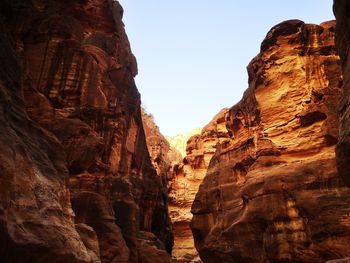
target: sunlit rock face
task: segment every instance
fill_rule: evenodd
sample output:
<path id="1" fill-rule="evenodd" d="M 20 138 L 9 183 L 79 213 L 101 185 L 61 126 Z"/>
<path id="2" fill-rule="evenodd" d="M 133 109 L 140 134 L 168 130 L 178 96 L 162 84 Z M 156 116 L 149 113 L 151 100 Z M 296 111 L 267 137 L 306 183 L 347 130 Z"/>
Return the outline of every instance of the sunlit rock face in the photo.
<path id="1" fill-rule="evenodd" d="M 338 133 L 337 107 L 340 96 L 340 71 L 339 60 L 334 45 L 335 22 L 329 22 L 318 25 L 305 24 L 301 21 L 294 20 L 284 22 L 272 28 L 261 45 L 261 53 L 248 65 L 249 87 L 244 94 L 242 100 L 228 111 L 225 118 L 225 125 L 230 138 L 216 147 L 216 151 L 210 162 L 207 173 L 192 206 L 193 218 L 191 224 L 196 246 L 203 261 L 208 263 L 223 262 L 251 263 L 274 262 L 320 262 L 349 256 L 350 230 L 350 189 L 345 186 L 336 169 L 335 150 Z"/>
<path id="2" fill-rule="evenodd" d="M 142 118 L 145 131 L 147 146 L 151 157 L 152 163 L 156 170 L 158 175 L 162 178 L 162 183 L 168 186 L 171 198 L 170 211 L 174 236 L 174 245 L 172 255 L 180 262 L 200 262 L 197 251 L 195 249 L 191 230 L 189 225 L 192 215 L 190 212 L 191 205 L 200 183 L 205 174 L 205 170 L 211 157 L 214 153 L 213 147 L 213 143 L 210 144 L 210 148 L 188 149 L 188 154 L 183 161 L 181 154 L 178 150 L 171 146 L 165 137 L 161 133 L 158 127 L 155 123 L 152 115 L 142 110 Z M 188 140 L 188 147 L 203 147 L 203 142 L 198 142 L 209 136 L 195 135 Z M 205 153 L 208 156 L 201 166 L 190 164 L 187 162 L 194 162 L 197 158 L 202 158 Z M 181 146 L 180 139 L 187 136 L 176 135 L 177 146 Z M 217 134 L 214 130 L 214 124 L 210 129 L 210 134 Z M 194 175 L 197 171 L 198 176 Z"/>
<path id="3" fill-rule="evenodd" d="M 342 90 L 342 94 L 339 109 L 340 126 L 339 131 L 339 139 L 336 150 L 338 170 L 341 175 L 349 187 L 350 185 L 350 99 L 350 62 L 349 58 L 350 36 L 350 5 L 349 1 L 344 0 L 335 0 L 333 8 L 337 21 L 336 34 L 336 45 L 338 49 L 342 64 L 343 75 Z"/>
<path id="4" fill-rule="evenodd" d="M 16 117 L 17 135 L 12 131 L 14 126 L 9 119 L 3 119 L 8 125 L 1 139 L 6 140 L 6 133 L 14 135 L 7 144 L 9 148 L 2 153 L 7 162 L 3 185 L 7 190 L 3 197 L 2 220 L 1 230 L 7 234 L 2 247 L 21 245 L 34 254 L 38 248 L 37 256 L 53 262 L 137 262 L 146 257 L 143 253 L 150 251 L 166 262 L 171 258 L 165 251 L 171 252 L 172 240 L 170 223 L 167 211 L 167 190 L 153 168 L 146 145 L 140 110 L 140 97 L 133 79 L 137 72 L 136 61 L 131 51 L 121 18 L 123 11 L 118 2 L 110 0 L 66 1 L 62 0 L 32 1 L 5 1 L 1 2 L 1 15 L 6 26 L 13 35 L 13 42 L 16 52 L 7 51 L 10 62 L 12 54 L 17 57 L 22 67 L 22 74 L 12 75 L 1 85 L 8 89 L 17 88 L 15 96 L 24 93 L 24 102 L 28 114 L 35 124 L 28 120 L 24 112 L 24 106 L 20 99 L 3 101 L 12 106 Z M 68 175 L 71 203 L 75 214 L 74 223 L 68 193 L 63 180 Z M 20 70 L 2 65 L 4 72 L 16 72 Z M 61 254 L 72 260 L 65 260 L 54 255 Z M 7 207 L 11 205 L 15 208 L 13 213 Z M 41 262 L 36 257 L 30 262 Z M 24 82 L 20 88 L 19 79 Z"/>
<path id="5" fill-rule="evenodd" d="M 197 135 L 201 133 L 201 128 L 196 128 L 191 131 L 187 133 L 179 134 L 178 134 L 174 136 L 167 136 L 166 138 L 169 142 L 171 146 L 172 147 L 176 149 L 181 155 L 181 156 L 179 159 L 180 162 L 182 159 L 186 154 L 186 152 L 187 142 L 189 138 L 195 135 Z"/>
<path id="6" fill-rule="evenodd" d="M 146 142 L 153 166 L 158 174 L 161 178 L 164 186 L 167 186 L 169 180 L 172 175 L 172 165 L 177 163 L 183 158 L 179 157 L 181 155 L 176 149 L 172 147 L 164 135 L 161 133 L 159 128 L 156 124 L 152 114 L 147 113 L 143 108 L 142 111 L 142 119 L 146 137 Z"/>
<path id="7" fill-rule="evenodd" d="M 181 262 L 201 262 L 194 246 L 194 242 L 190 226 L 190 222 L 192 218 L 191 207 L 200 184 L 205 176 L 210 161 L 215 152 L 216 145 L 223 142 L 229 138 L 225 123 L 225 116 L 228 110 L 224 109 L 217 114 L 209 124 L 202 129 L 201 133 L 193 136 L 187 141 L 186 155 L 181 163 L 180 163 L 173 168 L 173 174 L 170 184 L 170 201 L 169 205 L 170 215 L 173 223 L 174 239 L 175 242 L 173 250 L 174 256 Z"/>
<path id="8" fill-rule="evenodd" d="M 161 133 L 159 128 L 156 124 L 152 114 L 147 113 L 143 108 L 141 111 L 142 116 L 142 120 L 146 138 L 146 142 L 148 150 L 150 154 L 152 164 L 157 174 L 161 181 L 163 189 L 168 189 L 169 185 L 172 175 L 172 165 L 177 162 L 177 158 L 174 154 L 181 154 L 177 150 L 171 147 L 165 136 Z M 171 242 L 173 239 L 171 236 Z M 169 214 L 167 210 L 167 215 Z M 170 218 L 167 219 L 170 220 Z"/>

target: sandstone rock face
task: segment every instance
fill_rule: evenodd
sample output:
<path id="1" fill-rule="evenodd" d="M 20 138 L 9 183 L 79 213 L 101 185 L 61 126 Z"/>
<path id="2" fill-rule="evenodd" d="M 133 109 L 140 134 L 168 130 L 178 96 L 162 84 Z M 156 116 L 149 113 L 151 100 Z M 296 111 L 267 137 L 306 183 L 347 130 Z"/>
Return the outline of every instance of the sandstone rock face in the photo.
<path id="1" fill-rule="evenodd" d="M 339 60 L 334 45 L 335 22 L 329 22 L 318 25 L 305 24 L 301 21 L 293 20 L 284 22 L 272 28 L 261 45 L 261 52 L 248 66 L 249 86 L 241 101 L 229 110 L 225 118 L 225 125 L 230 138 L 216 147 L 216 151 L 210 162 L 207 173 L 192 206 L 193 218 L 191 224 L 196 246 L 203 261 L 208 263 L 223 262 L 251 263 L 276 262 L 311 262 L 315 263 L 349 256 L 350 230 L 350 189 L 345 186 L 337 171 L 334 151 L 338 133 L 337 105 L 340 98 L 340 73 Z"/>
<path id="2" fill-rule="evenodd" d="M 43 250 L 41 257 L 51 258 L 55 254 L 62 254 L 71 260 L 63 260 L 57 257 L 57 262 L 141 262 L 146 250 L 140 231 L 152 233 L 165 250 L 171 253 L 172 241 L 171 227 L 167 211 L 167 190 L 153 168 L 147 148 L 140 112 L 140 97 L 133 79 L 137 72 L 136 60 L 132 54 L 122 21 L 123 10 L 118 2 L 110 0 L 60 1 L 51 0 L 43 1 L 2 1 L 0 11 L 7 26 L 13 34 L 14 45 L 24 73 L 17 73 L 17 68 L 12 70 L 18 75 L 3 84 L 5 90 L 17 85 L 16 95 L 20 94 L 21 88 L 17 80 L 23 79 L 22 89 L 27 112 L 35 124 L 29 121 L 22 108 L 13 110 L 19 116 L 16 120 L 19 126 L 17 135 L 12 131 L 10 119 L 4 133 L 13 134 L 12 144 L 8 144 L 8 153 L 4 151 L 6 162 L 6 178 L 18 177 L 3 184 L 13 196 L 3 196 L 2 201 L 15 206 L 13 214 L 7 214 L 9 210 L 4 208 L 1 214 L 7 225 L 1 228 L 9 235 L 4 242 L 8 247 L 21 243 L 28 251 Z M 68 193 L 63 181 L 68 173 L 72 207 L 75 214 L 75 229 Z M 30 209 L 36 206 L 41 212 L 34 217 L 23 218 Z M 2 105 L 13 104 L 8 98 L 5 91 Z M 29 189 L 20 189 L 19 184 Z M 16 98 L 13 103 L 21 100 Z"/>
<path id="3" fill-rule="evenodd" d="M 171 146 L 167 140 L 160 131 L 158 126 L 155 123 L 152 115 L 147 113 L 142 108 L 142 117 L 143 125 L 145 132 L 147 146 L 149 151 L 152 163 L 157 173 L 162 179 L 163 185 L 167 186 L 168 178 L 170 177 L 171 169 L 172 162 L 176 162 L 178 160 L 171 160 L 169 153 L 171 150 Z"/>
<path id="4" fill-rule="evenodd" d="M 141 111 L 143 125 L 145 132 L 147 147 L 151 158 L 152 164 L 157 173 L 160 178 L 162 185 L 163 189 L 168 189 L 172 174 L 172 165 L 177 162 L 177 155 L 181 154 L 177 150 L 170 146 L 169 142 L 167 140 L 160 131 L 158 126 L 156 125 L 152 115 L 147 113 L 143 108 Z M 154 252 L 150 251 L 148 252 L 151 254 L 144 258 L 142 262 L 146 262 L 156 260 L 151 256 Z M 144 249 L 147 242 L 143 241 L 140 247 Z M 165 260 L 161 256 L 158 260 Z M 173 236 L 171 236 L 171 241 L 173 240 Z M 167 262 L 165 261 L 158 261 L 161 262 Z M 163 252 L 159 253 L 163 255 Z M 170 217 L 167 218 L 170 220 Z"/>
<path id="5" fill-rule="evenodd" d="M 190 228 L 190 222 L 192 218 L 191 207 L 200 184 L 205 176 L 210 161 L 215 152 L 216 145 L 225 141 L 229 136 L 225 124 L 225 117 L 228 110 L 224 109 L 217 114 L 209 124 L 202 129 L 201 133 L 190 137 L 187 142 L 186 155 L 181 163 L 177 165 L 173 168 L 173 174 L 170 186 L 170 202 L 169 206 L 171 220 L 172 218 L 175 242 L 173 250 L 173 255 L 177 258 L 179 262 L 201 262 L 194 246 L 194 242 L 192 232 Z"/>
<path id="6" fill-rule="evenodd" d="M 349 263 L 350 262 L 350 258 L 345 258 L 344 259 L 332 260 L 326 262 L 328 263 Z"/>
<path id="7" fill-rule="evenodd" d="M 186 154 L 186 152 L 187 142 L 189 138 L 195 135 L 197 135 L 201 133 L 201 128 L 195 128 L 195 129 L 187 133 L 182 134 L 178 134 L 174 136 L 167 136 L 166 138 L 169 142 L 171 147 L 175 148 L 181 154 L 181 158 L 179 158 L 179 161 L 182 161 L 182 159 Z"/>
<path id="8" fill-rule="evenodd" d="M 139 243 L 138 248 L 140 252 L 140 257 L 139 262 L 144 263 L 177 263 L 176 259 L 169 257 L 169 255 L 164 249 L 163 245 L 155 235 L 151 233 L 147 232 L 140 232 L 139 235 L 141 238 Z"/>
<path id="9" fill-rule="evenodd" d="M 350 36 L 350 23 L 349 19 L 350 15 L 350 5 L 349 1 L 343 0 L 335 0 L 333 8 L 337 21 L 336 34 L 336 45 L 338 49 L 342 64 L 343 75 L 342 90 L 342 94 L 339 109 L 340 124 L 339 133 L 339 139 L 336 150 L 338 171 L 349 187 L 350 185 L 350 115 L 350 62 L 349 58 Z"/>
<path id="10" fill-rule="evenodd" d="M 0 254 L 1 262 L 29 262 L 44 263 L 49 261 L 54 263 L 63 262 L 81 263 L 86 262 L 101 262 L 94 261 L 75 228 L 68 190 L 65 184 L 65 180 L 68 176 L 63 148 L 54 136 L 29 119 L 25 111 L 23 96 L 21 90 L 21 73 L 19 61 L 16 56 L 10 34 L 5 29 L 6 25 L 0 19 L 0 57 L 1 61 L 0 70 L 0 143 L 1 147 L 0 156 Z"/>

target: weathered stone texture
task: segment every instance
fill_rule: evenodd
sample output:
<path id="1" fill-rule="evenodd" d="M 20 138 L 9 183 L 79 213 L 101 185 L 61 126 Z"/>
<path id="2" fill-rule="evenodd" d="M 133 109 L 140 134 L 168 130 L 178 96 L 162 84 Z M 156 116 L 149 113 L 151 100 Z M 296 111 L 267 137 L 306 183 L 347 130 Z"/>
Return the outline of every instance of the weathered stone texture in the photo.
<path id="1" fill-rule="evenodd" d="M 145 245 L 141 250 L 139 244 L 143 242 L 138 233 L 142 231 L 153 233 L 167 251 L 171 253 L 172 241 L 170 222 L 167 211 L 167 192 L 151 163 L 145 139 L 140 110 L 140 97 L 133 79 L 137 72 L 136 60 L 131 51 L 122 20 L 123 11 L 118 2 L 110 0 L 67 1 L 63 0 L 31 1 L 5 1 L 1 3 L 1 17 L 12 35 L 15 54 L 23 70 L 8 81 L 6 89 L 16 82 L 18 94 L 23 93 L 27 113 L 39 128 L 35 131 L 30 131 L 28 118 L 21 113 L 22 122 L 18 120 L 23 141 L 27 136 L 34 155 L 31 159 L 41 164 L 37 167 L 29 163 L 27 172 L 16 160 L 11 160 L 21 172 L 17 176 L 24 181 L 15 183 L 28 188 L 23 194 L 31 195 L 23 201 L 4 197 L 5 202 L 15 201 L 15 205 L 24 215 L 33 200 L 44 198 L 40 214 L 36 214 L 36 221 L 29 222 L 33 232 L 33 249 L 36 243 L 45 242 L 49 237 L 40 237 L 35 241 L 35 235 L 45 235 L 45 229 L 52 228 L 46 235 L 51 237 L 46 256 L 57 248 L 76 260 L 87 261 L 100 258 L 104 262 L 137 262 L 141 260 Z M 76 231 L 73 222 L 73 214 L 70 209 L 69 195 L 64 184 L 67 175 L 71 201 L 75 215 Z M 7 216 L 7 224 L 21 225 L 21 216 L 16 220 Z M 54 214 L 51 225 L 45 227 L 47 216 Z M 6 171 L 5 176 L 11 183 L 15 182 L 10 176 L 14 171 Z M 17 235 L 17 242 L 27 242 L 21 236 Z M 9 183 L 8 191 L 17 192 Z M 14 154 L 25 150 L 13 149 Z M 69 262 L 61 259 L 57 258 L 57 262 Z M 51 197 L 53 204 L 46 204 Z M 2 105 L 18 103 L 10 101 Z M 39 181 L 30 181 L 39 176 Z"/>
<path id="2" fill-rule="evenodd" d="M 349 187 L 350 185 L 350 62 L 349 58 L 350 40 L 350 5 L 349 1 L 339 0 L 334 0 L 334 4 L 333 8 L 337 23 L 336 30 L 336 45 L 338 49 L 342 64 L 343 77 L 342 84 L 342 94 L 339 107 L 339 117 L 340 121 L 339 134 L 339 139 L 336 150 L 338 171 Z"/>
<path id="3" fill-rule="evenodd" d="M 225 117 L 228 109 L 224 109 L 215 116 L 211 122 L 202 129 L 200 133 L 189 138 L 187 142 L 186 153 L 187 153 L 182 162 L 174 166 L 173 171 L 172 179 L 170 183 L 170 191 L 169 195 L 170 199 L 169 207 L 170 215 L 173 223 L 174 239 L 174 246 L 173 253 L 179 262 L 189 263 L 190 262 L 201 262 L 194 246 L 194 242 L 190 226 L 190 222 L 192 218 L 191 207 L 200 184 L 205 176 L 210 161 L 216 150 L 216 145 L 225 141 L 229 136 L 225 124 Z"/>
<path id="4" fill-rule="evenodd" d="M 31 120 L 26 113 L 21 87 L 22 74 L 21 73 L 20 62 L 14 49 L 10 31 L 4 21 L 0 19 L 0 124 L 0 143 L 1 147 L 0 156 L 0 257 L 2 262 L 29 262 L 44 263 L 49 261 L 54 263 L 63 262 L 82 263 L 93 262 L 91 256 L 75 228 L 68 190 L 65 184 L 65 180 L 68 175 L 63 148 L 53 134 L 49 133 Z"/>
<path id="5" fill-rule="evenodd" d="M 201 133 L 201 128 L 195 128 L 189 132 L 175 135 L 173 136 L 167 136 L 166 138 L 169 142 L 172 148 L 173 147 L 174 148 L 180 153 L 181 157 L 179 157 L 179 161 L 180 161 L 185 157 L 186 153 L 187 142 L 189 138 L 195 135 L 197 135 Z"/>
<path id="6" fill-rule="evenodd" d="M 193 218 L 191 224 L 196 246 L 203 261 L 208 263 L 223 262 L 255 263 L 272 262 L 307 262 L 320 263 L 329 260 L 349 256 L 350 230 L 350 220 L 348 216 L 350 209 L 350 189 L 345 186 L 342 179 L 337 172 L 334 150 L 338 135 L 337 107 L 340 96 L 340 63 L 334 44 L 335 22 L 327 22 L 320 25 L 305 24 L 297 19 L 282 23 L 272 28 L 261 45 L 261 51 L 248 66 L 249 86 L 241 101 L 230 109 L 225 118 L 226 126 L 230 138 L 216 147 L 216 151 L 210 162 L 207 173 L 192 206 Z"/>

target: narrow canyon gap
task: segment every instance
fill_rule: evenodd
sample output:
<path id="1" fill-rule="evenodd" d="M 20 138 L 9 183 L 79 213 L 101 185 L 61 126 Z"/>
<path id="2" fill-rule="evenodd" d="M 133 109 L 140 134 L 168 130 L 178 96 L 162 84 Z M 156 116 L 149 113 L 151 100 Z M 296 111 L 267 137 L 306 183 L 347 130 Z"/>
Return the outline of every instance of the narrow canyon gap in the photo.
<path id="1" fill-rule="evenodd" d="M 124 29 L 123 10 L 117 0 L 3 0 L 0 4 L 0 182 L 0 260 L 9 263 L 196 263 L 236 262 L 241 263 L 320 263 L 349 256 L 350 233 L 349 124 L 349 89 L 350 3 L 345 0 L 334 0 L 334 11 L 337 20 L 315 25 L 296 20 L 285 21 L 273 27 L 261 44 L 261 51 L 248 66 L 249 86 L 240 102 L 230 108 L 223 109 L 204 127 L 194 130 L 193 134 L 167 138 L 161 134 L 151 115 L 141 108 L 140 96 L 134 81 L 137 71 L 137 64 Z"/>

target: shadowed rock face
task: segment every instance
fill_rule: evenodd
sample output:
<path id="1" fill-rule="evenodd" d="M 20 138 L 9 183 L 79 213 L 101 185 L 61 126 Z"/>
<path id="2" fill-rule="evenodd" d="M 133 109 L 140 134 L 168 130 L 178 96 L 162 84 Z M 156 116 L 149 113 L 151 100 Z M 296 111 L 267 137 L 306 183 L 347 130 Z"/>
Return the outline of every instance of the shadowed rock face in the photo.
<path id="1" fill-rule="evenodd" d="M 350 258 L 345 258 L 344 259 L 332 260 L 326 262 L 328 263 L 349 263 L 350 262 Z"/>
<path id="2" fill-rule="evenodd" d="M 169 180 L 170 180 L 172 172 L 172 163 L 177 162 L 176 154 L 179 154 L 176 149 L 170 146 L 169 142 L 167 140 L 160 131 L 158 126 L 155 124 L 153 116 L 150 114 L 146 113 L 143 108 L 141 111 L 143 125 L 145 132 L 147 147 L 150 154 L 152 164 L 157 174 L 161 181 L 163 189 L 168 189 Z M 170 241 L 173 241 L 173 236 L 171 236 Z M 168 229 L 173 226 L 167 225 Z M 171 246 L 174 244 L 172 243 L 168 245 Z M 153 257 L 149 257 L 151 261 Z M 170 217 L 167 218 L 170 220 Z"/>
<path id="3" fill-rule="evenodd" d="M 92 262 L 92 258 L 74 226 L 73 215 L 69 198 L 69 193 L 65 185 L 65 179 L 68 175 L 65 160 L 65 155 L 62 147 L 54 136 L 29 119 L 26 113 L 21 88 L 21 74 L 20 65 L 9 34 L 6 30 L 2 20 L 0 23 L 0 57 L 1 61 L 0 72 L 0 143 L 1 147 L 0 156 L 0 257 L 2 262 L 35 262 L 40 263 L 49 262 L 72 262 L 77 263 Z"/>
<path id="4" fill-rule="evenodd" d="M 193 136 L 188 140 L 186 149 L 187 155 L 184 157 L 183 161 L 174 167 L 172 179 L 170 183 L 170 194 L 169 192 L 170 201 L 169 205 L 170 215 L 173 223 L 174 239 L 175 242 L 173 250 L 173 255 L 177 258 L 179 262 L 201 262 L 194 246 L 194 242 L 192 232 L 190 228 L 190 222 L 192 218 L 191 207 L 200 184 L 205 176 L 210 161 L 215 152 L 217 144 L 222 143 L 229 138 L 226 127 L 225 118 L 228 109 L 224 109 L 214 117 L 212 121 L 201 130 L 201 133 Z"/>
<path id="5" fill-rule="evenodd" d="M 8 204 L 1 209 L 2 226 L 1 231 L 6 232 L 5 247 L 22 245 L 33 251 L 42 247 L 46 249 L 40 257 L 46 257 L 61 253 L 72 261 L 57 257 L 57 262 L 92 262 L 138 262 L 149 248 L 156 255 L 160 247 L 171 252 L 172 240 L 170 224 L 167 212 L 167 190 L 156 173 L 151 163 L 145 140 L 140 111 L 140 97 L 133 79 L 137 72 L 136 60 L 132 54 L 121 18 L 123 11 L 119 3 L 111 0 L 95 0 L 73 1 L 56 0 L 39 1 L 2 1 L 0 10 L 4 23 L 12 34 L 14 51 L 3 53 L 10 66 L 2 65 L 3 71 L 12 73 L 1 82 L 3 93 L 1 102 L 9 113 L 3 114 L 4 123 L 2 140 L 7 140 L 8 152 L 3 151 L 2 185 L 10 192 L 1 199 Z M 143 235 L 139 235 L 140 230 L 153 233 L 157 241 L 158 247 L 143 241 Z M 73 223 L 73 215 L 64 181 L 68 174 L 71 202 L 75 215 L 76 230 Z M 35 124 L 25 115 L 21 92 L 23 92 L 26 111 Z M 22 67 L 22 75 L 12 56 L 17 57 Z M 12 201 L 15 211 L 11 215 L 8 208 Z M 5 116 L 12 113 L 17 118 L 13 121 Z M 170 257 L 160 252 L 166 262 Z M 33 258 L 31 262 L 40 262 L 38 258 Z M 11 139 L 5 139 L 7 134 L 12 134 Z M 6 98 L 17 95 L 14 100 Z M 13 132 L 17 124 L 18 133 Z M 34 210 L 31 215 L 29 208 Z"/>
<path id="6" fill-rule="evenodd" d="M 194 246 L 192 232 L 189 226 L 192 216 L 190 212 L 191 205 L 198 190 L 199 185 L 203 178 L 211 157 L 214 153 L 217 139 L 210 138 L 215 134 L 218 135 L 218 122 L 224 123 L 221 117 L 225 115 L 220 113 L 212 122 L 212 123 L 203 129 L 203 133 L 192 137 L 188 140 L 187 149 L 187 155 L 182 162 L 178 163 L 178 159 L 177 155 L 181 155 L 179 151 L 171 146 L 167 140 L 160 132 L 151 115 L 143 112 L 142 118 L 143 120 L 148 148 L 150 153 L 153 165 L 156 169 L 157 173 L 162 179 L 164 185 L 168 185 L 170 198 L 169 207 L 170 215 L 172 223 L 174 238 L 174 245 L 172 253 L 179 263 L 201 262 Z M 182 136 L 178 135 L 175 137 L 179 138 Z"/>
<path id="7" fill-rule="evenodd" d="M 196 129 L 188 134 L 181 134 L 171 137 L 164 137 L 155 123 L 151 114 L 147 114 L 143 109 L 142 116 L 148 149 L 151 155 L 152 163 L 156 170 L 158 175 L 162 178 L 163 185 L 167 185 L 170 197 L 169 208 L 170 216 L 172 223 L 174 238 L 174 246 L 171 254 L 176 258 L 178 262 L 200 262 L 197 251 L 194 246 L 193 238 L 189 223 L 192 217 L 190 210 L 195 195 L 198 190 L 199 185 L 205 174 L 201 173 L 209 163 L 211 156 L 214 153 L 212 149 L 206 148 L 209 152 L 204 154 L 208 155 L 202 167 L 197 166 L 192 168 L 198 173 L 197 177 L 187 160 L 191 162 L 197 157 L 202 159 L 204 152 L 203 143 L 198 143 L 199 150 L 190 149 L 187 156 L 183 158 L 181 152 L 188 138 L 189 134 L 199 133 L 201 129 Z M 197 139 L 203 136 L 197 135 L 188 140 L 188 144 L 193 143 L 192 147 L 197 147 Z M 212 127 L 208 128 L 208 134 L 214 127 L 214 123 Z M 211 148 L 213 143 L 208 143 Z M 192 150 L 196 153 L 191 154 Z"/>
<path id="8" fill-rule="evenodd" d="M 337 21 L 336 32 L 336 45 L 338 49 L 342 64 L 343 75 L 342 90 L 342 95 L 339 107 L 340 128 L 339 129 L 339 139 L 336 150 L 338 171 L 349 187 L 350 185 L 350 115 L 350 100 L 349 102 L 350 94 L 350 62 L 349 58 L 350 36 L 350 23 L 349 19 L 350 15 L 350 5 L 349 1 L 335 0 L 333 8 Z"/>
<path id="9" fill-rule="evenodd" d="M 223 262 L 251 263 L 268 262 L 320 262 L 349 256 L 350 222 L 348 215 L 350 211 L 350 189 L 344 186 L 342 179 L 337 173 L 334 151 L 338 133 L 337 107 L 340 96 L 339 82 L 340 74 L 339 60 L 334 45 L 335 22 L 329 22 L 319 25 L 309 25 L 297 20 L 283 22 L 270 30 L 262 44 L 260 53 L 248 66 L 249 86 L 241 101 L 230 109 L 225 118 L 226 126 L 230 138 L 216 147 L 216 152 L 211 161 L 206 175 L 192 206 L 193 218 L 191 224 L 196 246 L 203 261 L 208 263 Z"/>

